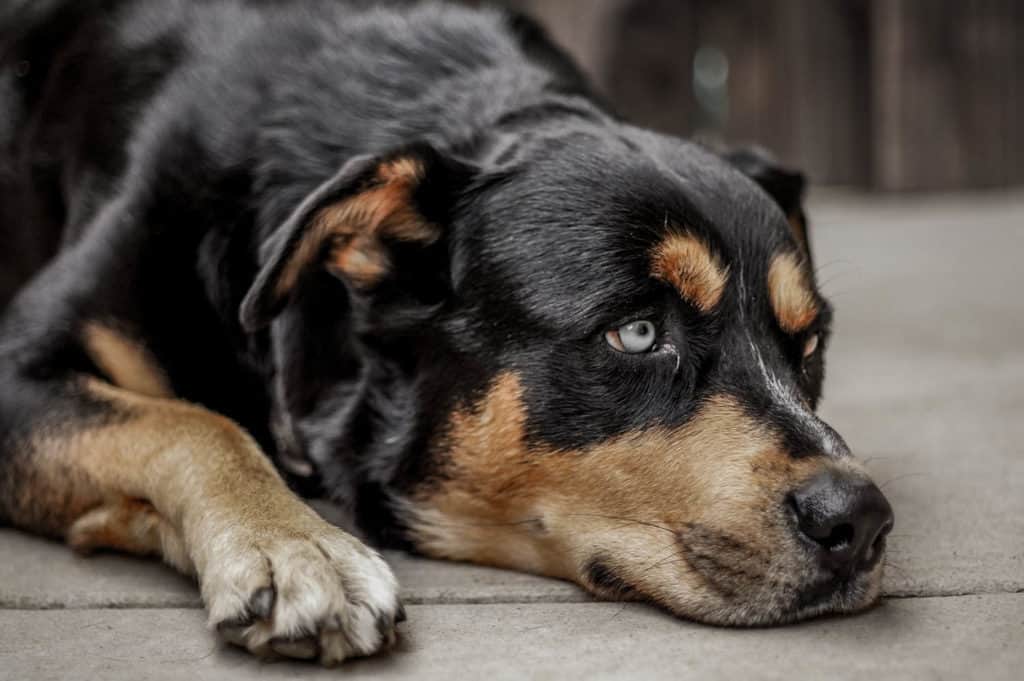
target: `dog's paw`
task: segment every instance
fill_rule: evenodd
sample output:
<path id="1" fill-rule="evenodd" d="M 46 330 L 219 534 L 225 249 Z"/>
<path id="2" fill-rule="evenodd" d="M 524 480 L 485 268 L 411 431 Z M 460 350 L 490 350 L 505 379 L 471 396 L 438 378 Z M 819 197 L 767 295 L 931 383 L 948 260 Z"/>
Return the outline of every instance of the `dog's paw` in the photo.
<path id="1" fill-rule="evenodd" d="M 274 528 L 252 533 L 237 533 L 211 541 L 209 559 L 201 574 L 202 593 L 210 615 L 210 624 L 228 641 L 262 657 L 281 656 L 304 659 L 317 659 L 324 665 L 334 665 L 347 658 L 370 655 L 393 645 L 396 624 L 405 618 L 398 596 L 398 585 L 390 568 L 379 555 L 348 534 L 319 520 L 310 528 Z"/>

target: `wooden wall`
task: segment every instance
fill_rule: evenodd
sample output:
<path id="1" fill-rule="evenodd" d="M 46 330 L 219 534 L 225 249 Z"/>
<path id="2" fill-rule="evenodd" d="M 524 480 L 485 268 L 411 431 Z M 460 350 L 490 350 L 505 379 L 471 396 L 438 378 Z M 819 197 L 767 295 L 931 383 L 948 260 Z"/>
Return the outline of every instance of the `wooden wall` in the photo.
<path id="1" fill-rule="evenodd" d="M 635 121 L 665 131 L 719 140 L 729 144 L 758 142 L 809 173 L 817 182 L 893 190 L 976 188 L 1024 184 L 1024 0 L 508 0 L 536 17 L 578 58 L 620 110 Z"/>

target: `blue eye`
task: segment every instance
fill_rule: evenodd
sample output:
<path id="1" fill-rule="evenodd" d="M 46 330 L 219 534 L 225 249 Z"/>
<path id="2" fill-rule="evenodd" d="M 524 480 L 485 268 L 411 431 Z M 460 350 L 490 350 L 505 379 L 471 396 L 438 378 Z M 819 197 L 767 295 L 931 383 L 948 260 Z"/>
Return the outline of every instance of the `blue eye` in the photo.
<path id="1" fill-rule="evenodd" d="M 646 320 L 641 320 L 621 326 L 617 329 L 606 332 L 605 337 L 608 344 L 617 351 L 629 354 L 638 354 L 650 351 L 654 346 L 656 338 L 656 330 L 654 324 Z"/>

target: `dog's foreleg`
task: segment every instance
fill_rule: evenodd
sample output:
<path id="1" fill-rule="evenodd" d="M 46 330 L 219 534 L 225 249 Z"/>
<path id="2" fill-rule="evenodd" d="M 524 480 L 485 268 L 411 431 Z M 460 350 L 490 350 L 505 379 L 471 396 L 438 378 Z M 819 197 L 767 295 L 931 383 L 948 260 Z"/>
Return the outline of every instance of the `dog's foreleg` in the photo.
<path id="1" fill-rule="evenodd" d="M 179 569 L 197 574 L 211 624 L 228 640 L 259 654 L 319 659 L 327 665 L 388 647 L 401 614 L 396 580 L 380 556 L 353 537 L 323 520 L 290 490 L 252 438 L 233 421 L 189 403 L 131 392 L 94 378 L 81 378 L 70 381 L 8 385 L 0 402 L 0 423 L 7 424 L 0 436 L 0 517 L 27 530 L 61 536 L 78 550 L 108 548 L 161 556 Z"/>

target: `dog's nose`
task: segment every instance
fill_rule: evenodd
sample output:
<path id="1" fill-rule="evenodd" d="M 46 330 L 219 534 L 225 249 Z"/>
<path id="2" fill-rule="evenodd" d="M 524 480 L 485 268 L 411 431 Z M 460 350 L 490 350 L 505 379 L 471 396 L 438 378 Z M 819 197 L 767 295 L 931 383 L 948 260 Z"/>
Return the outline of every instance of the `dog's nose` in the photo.
<path id="1" fill-rule="evenodd" d="M 815 477 L 792 494 L 789 501 L 796 513 L 799 532 L 817 547 L 822 566 L 842 577 L 850 577 L 856 572 L 870 569 L 878 562 L 884 552 L 885 538 L 893 526 L 893 512 L 888 501 L 876 485 L 866 479 L 829 471 Z"/>

